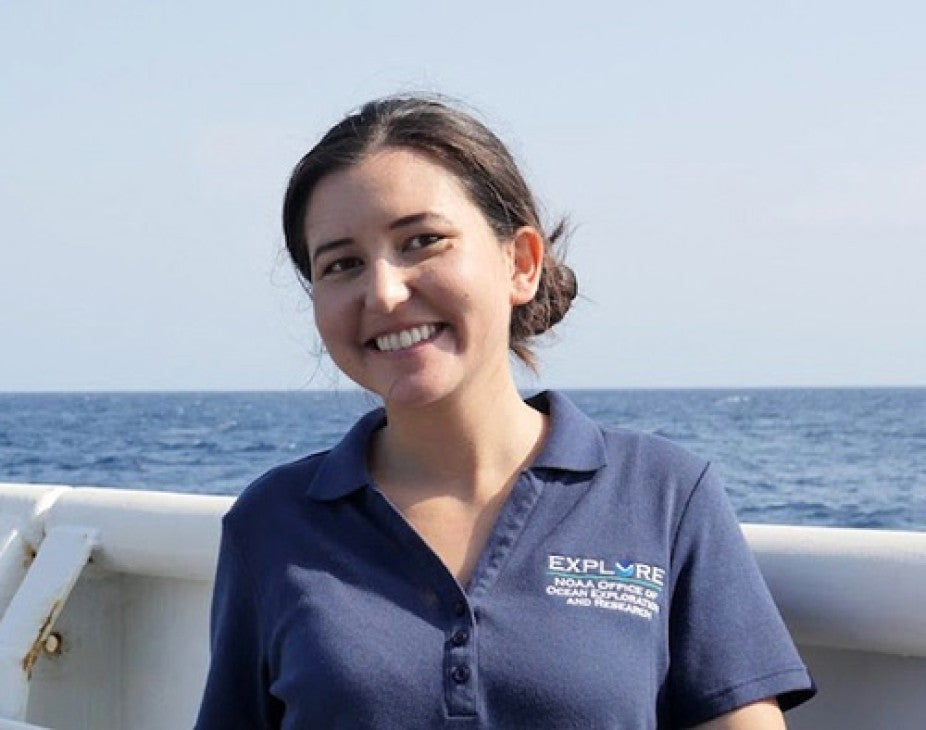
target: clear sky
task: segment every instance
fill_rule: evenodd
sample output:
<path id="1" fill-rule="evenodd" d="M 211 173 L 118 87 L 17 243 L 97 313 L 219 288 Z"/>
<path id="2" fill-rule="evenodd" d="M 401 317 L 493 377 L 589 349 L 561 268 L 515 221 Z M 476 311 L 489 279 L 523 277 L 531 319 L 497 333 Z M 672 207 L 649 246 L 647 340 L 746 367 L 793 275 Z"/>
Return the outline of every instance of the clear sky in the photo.
<path id="1" fill-rule="evenodd" d="M 570 254 L 583 293 L 553 345 L 542 347 L 540 384 L 579 387 L 926 385 L 926 5 L 920 2 L 523 2 L 151 2 L 11 2 L 0 7 L 0 390 L 292 389 L 347 385 L 319 355 L 310 308 L 284 258 L 278 211 L 290 168 L 327 127 L 364 100 L 394 91 L 444 92 L 472 104 L 511 146 L 551 217 L 568 212 L 576 227 Z"/>

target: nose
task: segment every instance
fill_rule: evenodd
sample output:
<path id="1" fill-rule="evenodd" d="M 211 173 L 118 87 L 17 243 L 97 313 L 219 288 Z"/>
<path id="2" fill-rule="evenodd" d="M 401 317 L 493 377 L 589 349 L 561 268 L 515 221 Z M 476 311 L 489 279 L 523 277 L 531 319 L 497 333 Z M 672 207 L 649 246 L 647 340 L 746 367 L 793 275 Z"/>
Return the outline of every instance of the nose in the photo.
<path id="1" fill-rule="evenodd" d="M 409 299 L 410 292 L 406 270 L 385 259 L 376 259 L 371 264 L 368 284 L 365 297 L 365 305 L 369 310 L 384 312 L 390 312 Z"/>

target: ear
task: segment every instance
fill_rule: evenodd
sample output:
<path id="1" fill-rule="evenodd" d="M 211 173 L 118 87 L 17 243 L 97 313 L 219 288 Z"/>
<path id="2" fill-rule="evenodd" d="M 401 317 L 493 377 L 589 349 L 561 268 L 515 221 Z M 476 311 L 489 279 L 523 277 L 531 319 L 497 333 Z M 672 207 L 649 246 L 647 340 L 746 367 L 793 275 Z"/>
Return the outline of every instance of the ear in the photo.
<path id="1" fill-rule="evenodd" d="M 524 226 L 516 231 L 510 244 L 511 266 L 511 306 L 519 306 L 529 302 L 534 298 L 539 284 L 544 256 L 544 241 L 542 236 L 534 227 Z"/>

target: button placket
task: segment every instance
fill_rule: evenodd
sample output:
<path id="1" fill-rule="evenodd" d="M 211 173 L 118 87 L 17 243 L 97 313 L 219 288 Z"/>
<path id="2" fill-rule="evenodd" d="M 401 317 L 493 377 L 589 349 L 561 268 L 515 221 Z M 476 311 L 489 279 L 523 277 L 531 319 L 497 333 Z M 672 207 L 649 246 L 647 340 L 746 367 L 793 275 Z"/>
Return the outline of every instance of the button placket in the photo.
<path id="1" fill-rule="evenodd" d="M 476 714 L 477 681 L 476 666 L 474 613 L 464 598 L 451 605 L 451 615 L 447 628 L 444 663 L 445 675 L 445 692 L 448 714 L 452 716 L 467 716 Z"/>

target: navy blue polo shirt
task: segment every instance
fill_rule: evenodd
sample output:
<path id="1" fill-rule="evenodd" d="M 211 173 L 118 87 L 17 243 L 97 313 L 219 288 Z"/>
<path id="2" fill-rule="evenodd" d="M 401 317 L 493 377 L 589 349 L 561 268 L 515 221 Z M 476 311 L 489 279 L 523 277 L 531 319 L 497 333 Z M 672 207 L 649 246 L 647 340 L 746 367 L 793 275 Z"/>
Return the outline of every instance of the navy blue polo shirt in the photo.
<path id="1" fill-rule="evenodd" d="M 274 469 L 248 487 L 225 517 L 212 611 L 212 660 L 197 727 L 201 730 L 244 728 L 406 728 L 665 728 L 690 726 L 774 694 L 785 709 L 812 696 L 812 683 L 769 595 L 723 491 L 708 464 L 662 438 L 627 431 L 602 429 L 561 395 L 551 391 L 528 402 L 551 416 L 546 444 L 530 468 L 519 475 L 466 587 L 462 586 L 374 484 L 365 464 L 369 436 L 386 422 L 382 409 L 366 414 L 334 449 Z"/>

